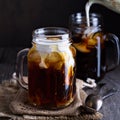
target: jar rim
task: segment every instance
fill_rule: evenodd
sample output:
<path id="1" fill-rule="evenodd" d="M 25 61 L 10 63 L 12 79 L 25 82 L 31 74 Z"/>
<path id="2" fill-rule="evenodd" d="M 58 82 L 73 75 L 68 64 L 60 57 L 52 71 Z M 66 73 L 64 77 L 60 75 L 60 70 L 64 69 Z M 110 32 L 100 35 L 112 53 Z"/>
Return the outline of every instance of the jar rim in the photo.
<path id="1" fill-rule="evenodd" d="M 44 28 L 39 28 L 34 30 L 32 36 L 33 36 L 33 40 L 32 41 L 39 44 L 43 43 L 42 44 L 44 43 L 47 44 L 45 43 L 50 44 L 50 43 L 53 44 L 64 43 L 62 42 L 66 43 L 64 42 L 68 43 L 69 41 L 70 32 L 67 28 L 59 27 L 42 27 Z M 54 40 L 54 38 L 56 38 L 59 40 Z"/>
<path id="2" fill-rule="evenodd" d="M 78 13 L 74 13 L 69 16 L 73 19 L 79 19 L 85 17 L 86 17 L 86 13 L 84 12 L 76 12 Z M 96 18 L 101 18 L 102 20 L 102 15 L 98 13 L 92 12 L 90 14 L 90 19 L 91 17 Z"/>
<path id="3" fill-rule="evenodd" d="M 75 24 L 81 24 L 82 23 L 87 24 L 87 19 L 86 21 L 87 17 L 86 19 L 86 13 L 84 12 L 76 12 L 78 13 L 74 13 L 69 16 L 69 24 L 72 24 L 70 23 Z M 101 14 L 93 12 L 90 12 L 89 16 L 90 16 L 89 20 L 90 18 L 90 24 L 95 25 L 95 26 L 98 25 L 104 26 L 103 21 L 103 16 Z"/>

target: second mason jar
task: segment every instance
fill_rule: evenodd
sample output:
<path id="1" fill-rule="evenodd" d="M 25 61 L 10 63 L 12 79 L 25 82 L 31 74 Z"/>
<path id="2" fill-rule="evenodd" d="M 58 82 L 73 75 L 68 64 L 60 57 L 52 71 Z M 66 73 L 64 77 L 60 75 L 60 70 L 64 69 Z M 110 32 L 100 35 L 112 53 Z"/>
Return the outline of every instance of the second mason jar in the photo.
<path id="1" fill-rule="evenodd" d="M 88 78 L 95 79 L 95 80 L 97 83 L 104 78 L 105 74 L 110 71 L 116 68 L 119 64 L 119 40 L 117 36 L 115 34 L 107 32 L 104 29 L 103 19 L 101 15 L 96 13 L 90 13 L 89 18 L 90 16 L 90 22 L 89 20 L 90 26 L 88 26 L 87 22 L 87 18 L 85 14 L 83 13 L 75 13 L 70 16 L 69 23 L 69 28 L 72 34 L 72 44 L 76 49 L 76 67 L 77 65 L 76 72 L 76 77 L 81 79 L 85 81 L 87 81 Z"/>
<path id="2" fill-rule="evenodd" d="M 40 106 L 41 108 L 54 109 L 55 109 L 67 106 L 74 100 L 75 92 L 75 54 L 75 50 L 71 45 L 69 35 L 69 30 L 65 28 L 53 27 L 46 27 L 48 28 L 44 28 L 36 29 L 33 33 L 32 48 L 28 49 L 25 49 L 19 52 L 17 58 L 17 72 L 18 78 L 22 78 L 23 79 L 18 79 L 20 84 L 24 87 L 26 86 L 22 84 L 24 83 L 22 70 L 19 66 L 23 65 L 21 58 L 24 58 L 20 56 L 24 56 L 27 55 L 28 63 L 28 86 L 26 87 L 28 90 L 30 103 L 36 106 Z"/>

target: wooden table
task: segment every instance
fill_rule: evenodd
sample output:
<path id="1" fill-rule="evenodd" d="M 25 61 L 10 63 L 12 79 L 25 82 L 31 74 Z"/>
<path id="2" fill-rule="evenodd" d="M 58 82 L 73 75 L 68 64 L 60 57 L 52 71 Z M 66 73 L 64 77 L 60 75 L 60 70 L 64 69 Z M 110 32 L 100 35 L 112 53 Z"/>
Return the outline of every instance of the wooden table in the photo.
<path id="1" fill-rule="evenodd" d="M 0 82 L 4 80 L 9 80 L 11 77 L 13 73 L 14 71 L 15 73 L 15 68 L 17 52 L 22 49 L 24 48 L 17 47 L 19 48 L 15 47 L 17 48 L 0 48 Z M 103 106 L 100 111 L 104 115 L 103 120 L 119 120 L 120 118 L 120 94 L 118 91 L 118 93 L 108 98 L 104 101 Z M 104 78 L 101 82 L 103 82 L 107 83 L 105 87 L 107 87 L 104 89 L 110 88 L 114 88 L 112 87 L 120 89 L 120 67 L 119 65 L 116 69 L 106 74 L 106 76 Z"/>

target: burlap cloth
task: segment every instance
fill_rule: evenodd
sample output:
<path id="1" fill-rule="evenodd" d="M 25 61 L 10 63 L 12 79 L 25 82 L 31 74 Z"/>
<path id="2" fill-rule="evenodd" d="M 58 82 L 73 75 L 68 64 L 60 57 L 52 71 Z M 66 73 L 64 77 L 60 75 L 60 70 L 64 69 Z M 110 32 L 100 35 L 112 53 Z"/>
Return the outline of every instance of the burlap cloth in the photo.
<path id="1" fill-rule="evenodd" d="M 0 84 L 0 119 L 3 118 L 11 117 L 10 118 L 9 120 L 101 120 L 103 116 L 102 114 L 91 109 L 86 108 L 84 105 L 84 101 L 87 95 L 85 91 L 82 89 L 81 88 L 81 81 L 79 80 L 76 81 L 76 90 L 77 94 L 76 95 L 75 100 L 72 104 L 67 107 L 63 109 L 57 110 L 42 110 L 36 107 L 30 106 L 30 105 L 27 98 L 27 91 L 23 89 L 20 88 L 17 83 L 14 79 L 11 80 L 7 80 Z"/>

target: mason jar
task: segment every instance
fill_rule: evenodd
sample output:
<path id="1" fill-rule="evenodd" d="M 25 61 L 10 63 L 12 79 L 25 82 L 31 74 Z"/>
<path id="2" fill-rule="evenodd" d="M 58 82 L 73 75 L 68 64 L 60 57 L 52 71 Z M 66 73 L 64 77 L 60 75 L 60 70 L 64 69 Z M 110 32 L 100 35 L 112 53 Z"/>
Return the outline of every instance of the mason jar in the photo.
<path id="1" fill-rule="evenodd" d="M 88 78 L 94 79 L 97 83 L 103 79 L 106 73 L 116 68 L 119 64 L 119 54 L 120 56 L 119 50 L 120 46 L 119 45 L 119 39 L 115 34 L 105 31 L 104 26 L 103 18 L 101 14 L 95 13 L 90 13 L 89 18 L 89 23 L 90 25 L 88 27 L 87 21 L 87 17 L 85 13 L 81 12 L 82 13 L 75 13 L 71 15 L 70 14 L 69 23 L 69 28 L 72 34 L 71 39 L 72 37 L 72 44 L 76 49 L 76 77 L 85 81 L 87 81 Z"/>
<path id="2" fill-rule="evenodd" d="M 28 98 L 30 103 L 36 106 L 38 106 L 42 108 L 51 109 L 55 109 L 68 106 L 68 105 L 72 103 L 74 99 L 76 86 L 75 85 L 75 73 L 76 67 L 75 62 L 76 50 L 71 45 L 70 37 L 70 33 L 68 29 L 64 28 L 56 27 L 47 27 L 45 28 L 41 28 L 37 29 L 33 32 L 32 47 L 29 49 L 24 49 L 19 52 L 17 56 L 17 74 L 18 80 L 21 86 L 27 89 L 28 89 Z M 23 66 L 23 60 L 26 55 L 27 57 L 27 61 L 28 65 L 27 70 L 28 68 L 28 84 L 25 84 L 22 67 L 19 66 Z"/>

